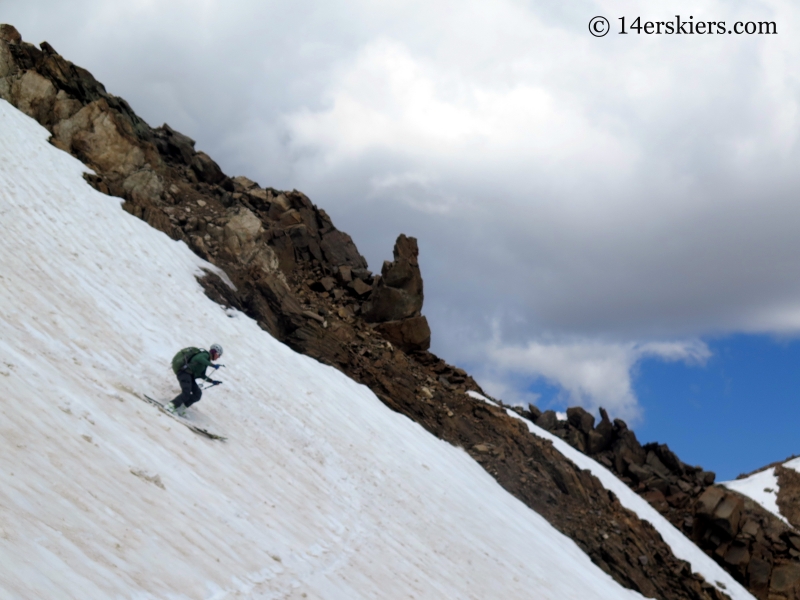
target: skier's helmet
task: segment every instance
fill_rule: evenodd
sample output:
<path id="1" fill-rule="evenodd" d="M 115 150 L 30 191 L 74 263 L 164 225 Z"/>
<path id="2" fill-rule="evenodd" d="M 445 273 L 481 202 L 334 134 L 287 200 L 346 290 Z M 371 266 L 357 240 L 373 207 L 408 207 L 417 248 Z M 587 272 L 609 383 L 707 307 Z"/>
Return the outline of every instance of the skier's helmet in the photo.
<path id="1" fill-rule="evenodd" d="M 215 359 L 217 359 L 221 357 L 223 353 L 223 351 L 222 347 L 218 344 L 212 344 L 210 348 L 210 353 L 215 354 Z"/>

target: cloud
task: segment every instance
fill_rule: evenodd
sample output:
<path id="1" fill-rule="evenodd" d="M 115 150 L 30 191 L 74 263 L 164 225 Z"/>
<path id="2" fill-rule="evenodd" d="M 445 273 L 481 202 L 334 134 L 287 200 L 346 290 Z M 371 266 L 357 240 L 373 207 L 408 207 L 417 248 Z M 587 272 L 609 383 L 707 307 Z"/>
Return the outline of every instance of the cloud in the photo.
<path id="1" fill-rule="evenodd" d="M 287 115 L 285 119 L 293 148 L 314 147 L 325 163 L 312 165 L 316 169 L 333 169 L 376 152 L 387 153 L 395 164 L 408 160 L 433 172 L 450 171 L 461 173 L 474 168 L 476 173 L 490 171 L 496 167 L 503 171 L 534 168 L 543 170 L 577 160 L 592 159 L 582 167 L 602 174 L 613 166 L 614 172 L 631 168 L 636 154 L 627 143 L 589 120 L 582 107 L 561 98 L 557 92 L 533 80 L 508 81 L 497 87 L 497 81 L 481 81 L 453 74 L 446 65 L 412 53 L 408 47 L 394 40 L 378 39 L 363 47 L 348 65 L 340 69 L 325 93 L 327 102 L 317 110 L 302 108 Z"/>
<path id="2" fill-rule="evenodd" d="M 701 341 L 614 344 L 590 340 L 561 341 L 553 342 L 530 341 L 524 346 L 503 345 L 496 339 L 488 348 L 487 357 L 489 362 L 490 386 L 499 373 L 507 377 L 527 380 L 528 384 L 540 380 L 564 390 L 560 404 L 584 406 L 595 413 L 601 405 L 614 417 L 620 417 L 635 422 L 641 418 L 641 412 L 633 388 L 632 381 L 636 366 L 647 357 L 673 362 L 678 361 L 701 366 L 711 355 L 709 348 Z M 509 390 L 495 389 L 501 393 Z"/>

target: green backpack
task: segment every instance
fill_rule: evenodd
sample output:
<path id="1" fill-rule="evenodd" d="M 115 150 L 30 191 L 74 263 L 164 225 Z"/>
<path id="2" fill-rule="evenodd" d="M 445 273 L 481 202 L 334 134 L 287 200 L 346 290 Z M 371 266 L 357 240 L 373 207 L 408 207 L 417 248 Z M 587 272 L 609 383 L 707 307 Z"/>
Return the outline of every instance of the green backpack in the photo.
<path id="1" fill-rule="evenodd" d="M 179 351 L 172 360 L 172 369 L 176 375 L 187 366 L 190 360 L 196 355 L 205 350 L 194 347 L 188 347 Z"/>

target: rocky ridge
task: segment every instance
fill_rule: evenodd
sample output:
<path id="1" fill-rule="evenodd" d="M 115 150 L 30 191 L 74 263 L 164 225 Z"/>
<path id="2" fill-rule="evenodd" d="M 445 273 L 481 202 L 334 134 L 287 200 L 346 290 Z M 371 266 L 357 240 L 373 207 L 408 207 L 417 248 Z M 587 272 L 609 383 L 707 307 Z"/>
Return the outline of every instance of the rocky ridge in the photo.
<path id="1" fill-rule="evenodd" d="M 783 515 L 789 515 L 791 527 L 749 498 L 715 483 L 715 473 L 685 464 L 664 444 L 652 443 L 641 445 L 633 433 L 621 419 L 610 420 L 605 410 L 600 409 L 601 419 L 595 426 L 595 417 L 580 407 L 567 409 L 567 420 L 559 420 L 554 411 L 542 411 L 530 404 L 527 411 L 515 406 L 511 408 L 605 466 L 613 472 L 746 587 L 758 600 L 800 600 L 800 533 L 797 528 L 800 516 L 800 473 L 777 465 L 776 470 L 780 487 L 778 502 Z"/>
<path id="2" fill-rule="evenodd" d="M 348 235 L 336 229 L 328 215 L 300 192 L 264 188 L 245 177 L 229 178 L 207 154 L 196 150 L 194 141 L 165 124 L 154 129 L 138 117 L 125 101 L 112 95 L 86 71 L 64 59 L 46 42 L 37 47 L 24 42 L 13 26 L 0 25 L 0 96 L 50 130 L 53 144 L 78 158 L 94 171 L 86 180 L 101 192 L 124 199 L 123 209 L 173 238 L 185 241 L 197 254 L 224 270 L 236 287 L 232 289 L 216 276 L 208 275 L 200 282 L 216 302 L 242 310 L 277 339 L 369 386 L 386 405 L 416 421 L 437 437 L 466 449 L 504 488 L 548 519 L 553 526 L 570 537 L 601 567 L 621 584 L 658 599 L 719 599 L 727 597 L 673 555 L 654 528 L 626 509 L 588 471 L 582 471 L 504 411 L 467 396 L 467 390 L 483 392 L 469 374 L 429 353 L 430 330 L 422 313 L 423 292 L 416 239 L 400 235 L 394 247 L 394 261 L 384 263 L 380 276 L 372 273 Z"/>

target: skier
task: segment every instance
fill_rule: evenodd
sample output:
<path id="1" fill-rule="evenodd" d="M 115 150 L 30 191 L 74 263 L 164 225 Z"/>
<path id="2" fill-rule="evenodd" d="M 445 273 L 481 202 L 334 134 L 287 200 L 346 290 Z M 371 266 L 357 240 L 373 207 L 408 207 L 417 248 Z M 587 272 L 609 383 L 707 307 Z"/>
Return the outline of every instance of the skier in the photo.
<path id="1" fill-rule="evenodd" d="M 218 369 L 221 365 L 211 364 L 222 356 L 223 350 L 219 344 L 213 344 L 208 351 L 193 347 L 184 348 L 177 353 L 171 363 L 181 388 L 181 393 L 164 407 L 171 413 L 176 413 L 180 416 L 185 416 L 186 408 L 199 401 L 203 392 L 194 380 L 199 378 L 209 382 L 213 385 L 221 384 L 221 381 L 211 379 L 205 375 L 207 367 Z"/>

